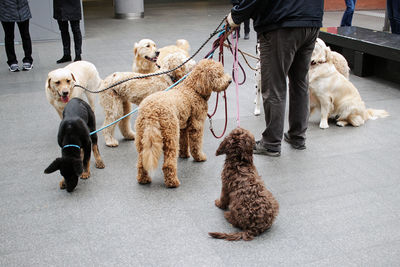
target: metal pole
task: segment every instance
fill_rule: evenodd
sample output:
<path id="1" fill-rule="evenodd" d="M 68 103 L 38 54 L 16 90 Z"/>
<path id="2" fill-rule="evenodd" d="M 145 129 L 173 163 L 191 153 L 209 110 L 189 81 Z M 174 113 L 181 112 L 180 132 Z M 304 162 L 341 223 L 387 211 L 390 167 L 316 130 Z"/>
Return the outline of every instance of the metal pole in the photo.
<path id="1" fill-rule="evenodd" d="M 114 8 L 115 18 L 120 19 L 134 19 L 143 18 L 144 16 L 144 4 L 143 0 L 114 0 Z"/>

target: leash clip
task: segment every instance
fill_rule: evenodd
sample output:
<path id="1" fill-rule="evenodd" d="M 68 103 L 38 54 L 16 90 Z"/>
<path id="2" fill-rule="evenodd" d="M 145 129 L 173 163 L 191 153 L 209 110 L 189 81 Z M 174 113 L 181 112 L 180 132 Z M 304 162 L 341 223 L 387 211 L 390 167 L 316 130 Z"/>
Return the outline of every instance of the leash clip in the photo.
<path id="1" fill-rule="evenodd" d="M 213 118 L 209 117 L 209 125 L 210 123 L 209 129 L 212 130 L 213 130 L 212 119 Z"/>

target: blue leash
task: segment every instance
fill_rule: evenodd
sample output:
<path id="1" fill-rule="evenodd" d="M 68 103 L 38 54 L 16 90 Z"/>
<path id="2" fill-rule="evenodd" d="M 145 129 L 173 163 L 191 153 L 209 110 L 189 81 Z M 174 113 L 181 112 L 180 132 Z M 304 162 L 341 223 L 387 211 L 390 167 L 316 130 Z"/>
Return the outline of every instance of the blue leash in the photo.
<path id="1" fill-rule="evenodd" d="M 104 129 L 109 127 L 117 123 L 127 117 L 133 114 L 139 110 L 139 107 L 138 107 L 134 109 L 134 110 L 118 119 L 115 121 L 105 126 L 90 133 L 90 135 L 96 134 Z M 188 73 L 176 82 L 166 89 L 163 91 L 167 91 L 173 88 L 174 87 L 186 78 L 190 73 L 190 72 Z M 207 58 L 208 59 L 212 58 L 212 57 L 214 53 L 213 51 Z M 218 37 L 220 37 L 225 31 L 224 29 L 223 31 L 219 33 Z"/>

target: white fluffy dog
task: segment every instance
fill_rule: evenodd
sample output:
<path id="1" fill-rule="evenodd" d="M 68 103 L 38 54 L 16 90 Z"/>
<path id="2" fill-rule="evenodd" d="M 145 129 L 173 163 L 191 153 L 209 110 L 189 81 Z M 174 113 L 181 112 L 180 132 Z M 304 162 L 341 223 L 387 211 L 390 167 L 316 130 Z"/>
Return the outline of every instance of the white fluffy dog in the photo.
<path id="1" fill-rule="evenodd" d="M 78 87 L 74 87 L 76 83 L 92 91 L 97 91 L 102 81 L 96 68 L 92 63 L 85 61 L 77 61 L 66 66 L 66 67 L 57 69 L 49 72 L 45 85 L 45 90 L 47 99 L 51 105 L 53 105 L 62 120 L 62 113 L 69 100 L 74 97 L 78 97 L 82 99 L 84 90 Z M 93 111 L 95 107 L 95 98 L 94 94 L 85 91 L 86 96 Z"/>
<path id="2" fill-rule="evenodd" d="M 317 41 L 311 59 L 311 64 L 309 72 L 309 86 L 311 98 L 311 113 L 318 107 L 321 111 L 321 117 L 319 127 L 325 129 L 329 127 L 328 122 L 328 118 L 335 119 L 338 126 L 345 126 L 348 124 L 355 126 L 361 126 L 369 119 L 374 119 L 388 116 L 388 113 L 384 110 L 366 109 L 365 104 L 362 100 L 360 94 L 356 88 L 338 69 L 333 53 L 325 46 L 323 42 Z M 343 71 L 346 73 L 346 67 Z"/>

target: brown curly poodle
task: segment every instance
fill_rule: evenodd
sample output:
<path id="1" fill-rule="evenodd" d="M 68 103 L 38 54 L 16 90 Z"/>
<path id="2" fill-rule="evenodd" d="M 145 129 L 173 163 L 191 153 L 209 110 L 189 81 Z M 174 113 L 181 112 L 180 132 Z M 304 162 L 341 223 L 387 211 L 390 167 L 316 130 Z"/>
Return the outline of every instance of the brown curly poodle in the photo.
<path id="1" fill-rule="evenodd" d="M 253 163 L 253 148 L 255 144 L 254 136 L 248 131 L 242 128 L 236 128 L 223 140 L 216 152 L 216 156 L 226 154 L 226 158 L 222 175 L 222 184 L 221 197 L 215 201 L 215 205 L 222 209 L 230 209 L 224 213 L 224 217 L 234 226 L 244 230 L 241 232 L 228 234 L 226 233 L 210 232 L 209 235 L 215 238 L 223 239 L 234 241 L 242 239 L 248 241 L 270 228 L 278 213 L 279 209 L 279 204 L 272 194 L 266 188 Z"/>
<path id="2" fill-rule="evenodd" d="M 136 135 L 135 145 L 139 154 L 137 165 L 138 172 L 137 179 L 139 183 L 144 184 L 152 182 L 148 173 L 157 167 L 160 156 L 164 151 L 164 159 L 163 170 L 166 187 L 178 187 L 180 183 L 177 176 L 177 157 L 179 148 L 179 157 L 185 158 L 189 158 L 189 150 L 195 161 L 206 161 L 206 156 L 202 150 L 202 143 L 204 122 L 206 118 L 208 107 L 207 101 L 210 97 L 212 92 L 218 92 L 226 90 L 232 80 L 229 74 L 224 73 L 223 67 L 221 63 L 205 59 L 200 61 L 188 77 L 180 84 L 171 91 L 154 93 L 143 100 L 139 107 L 139 113 L 135 123 Z"/>
<path id="3" fill-rule="evenodd" d="M 131 112 L 131 103 L 138 105 L 146 97 L 152 93 L 166 89 L 176 81 L 180 79 L 194 68 L 195 62 L 192 60 L 176 70 L 168 74 L 149 77 L 141 79 L 134 79 L 120 84 L 107 91 L 100 93 L 100 105 L 104 108 L 105 118 L 103 126 L 107 125 L 119 118 Z M 180 52 L 166 56 L 162 62 L 160 72 L 166 71 L 178 67 L 188 58 Z M 110 75 L 103 80 L 101 89 L 131 77 L 143 75 L 142 74 L 131 72 L 117 72 Z M 122 135 L 127 139 L 135 139 L 135 134 L 131 128 L 130 121 L 130 115 L 118 123 Z M 114 137 L 114 130 L 116 125 L 115 124 L 103 130 L 103 134 L 105 139 L 106 145 L 112 147 L 118 146 L 118 142 Z"/>

